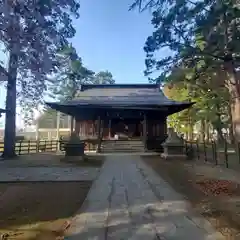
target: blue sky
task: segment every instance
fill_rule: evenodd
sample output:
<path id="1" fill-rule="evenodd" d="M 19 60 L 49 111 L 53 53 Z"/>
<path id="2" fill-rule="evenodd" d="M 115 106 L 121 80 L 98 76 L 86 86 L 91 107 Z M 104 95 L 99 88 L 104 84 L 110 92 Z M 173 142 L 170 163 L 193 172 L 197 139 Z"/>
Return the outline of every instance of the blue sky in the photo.
<path id="1" fill-rule="evenodd" d="M 80 18 L 74 23 L 77 31 L 75 38 L 73 39 L 73 43 L 86 66 L 96 72 L 103 70 L 109 70 L 113 75 L 117 83 L 146 83 L 148 82 L 147 78 L 142 75 L 145 68 L 144 60 L 145 58 L 145 54 L 143 48 L 146 38 L 152 33 L 151 18 L 151 14 L 147 11 L 140 14 L 137 10 L 133 11 L 128 11 L 128 7 L 132 2 L 132 0 L 81 0 Z"/>
<path id="2" fill-rule="evenodd" d="M 148 83 L 147 79 L 143 74 L 145 67 L 144 61 L 145 55 L 143 48 L 146 38 L 152 33 L 151 18 L 150 12 L 139 13 L 137 10 L 133 11 L 128 11 L 128 8 L 132 2 L 132 0 L 81 0 L 80 19 L 73 21 L 76 29 L 76 35 L 72 41 L 83 61 L 86 67 L 96 72 L 107 70 L 112 73 L 117 83 Z M 5 91 L 0 88 L 0 107 L 4 108 L 5 102 Z M 3 122 L 3 117 L 0 121 Z"/>

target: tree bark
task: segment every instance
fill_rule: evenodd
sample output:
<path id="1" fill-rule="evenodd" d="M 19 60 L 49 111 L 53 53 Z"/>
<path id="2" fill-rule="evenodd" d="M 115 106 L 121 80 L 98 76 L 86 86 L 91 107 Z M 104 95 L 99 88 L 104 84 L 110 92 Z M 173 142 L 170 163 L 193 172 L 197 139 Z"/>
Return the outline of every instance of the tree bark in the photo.
<path id="1" fill-rule="evenodd" d="M 10 52 L 9 60 L 8 79 L 7 89 L 6 104 L 6 114 L 5 125 L 4 144 L 4 148 L 3 155 L 1 155 L 5 158 L 11 158 L 16 156 L 15 150 L 16 130 L 16 97 L 17 93 L 16 92 L 17 70 L 18 60 L 18 56 L 16 53 Z"/>
<path id="2" fill-rule="evenodd" d="M 230 99 L 232 117 L 232 121 L 233 129 L 235 136 L 235 140 L 239 142 L 240 140 L 240 83 L 238 78 L 236 72 L 234 65 L 232 61 L 230 61 L 225 64 L 228 76 L 228 78 L 226 83 L 230 93 L 231 101 Z"/>

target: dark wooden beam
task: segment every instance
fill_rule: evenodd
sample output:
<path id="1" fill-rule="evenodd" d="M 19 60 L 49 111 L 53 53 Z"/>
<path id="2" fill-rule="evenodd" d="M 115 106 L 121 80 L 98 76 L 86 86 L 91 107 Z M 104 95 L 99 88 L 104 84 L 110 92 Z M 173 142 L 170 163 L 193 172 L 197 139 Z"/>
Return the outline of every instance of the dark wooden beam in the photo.
<path id="1" fill-rule="evenodd" d="M 98 143 L 97 150 L 98 154 L 101 150 L 101 118 L 99 114 L 97 122 L 97 132 L 98 136 L 97 134 L 98 139 Z"/>
<path id="2" fill-rule="evenodd" d="M 147 151 L 147 117 L 146 113 L 144 113 L 143 128 L 143 139 L 144 147 L 144 151 Z"/>

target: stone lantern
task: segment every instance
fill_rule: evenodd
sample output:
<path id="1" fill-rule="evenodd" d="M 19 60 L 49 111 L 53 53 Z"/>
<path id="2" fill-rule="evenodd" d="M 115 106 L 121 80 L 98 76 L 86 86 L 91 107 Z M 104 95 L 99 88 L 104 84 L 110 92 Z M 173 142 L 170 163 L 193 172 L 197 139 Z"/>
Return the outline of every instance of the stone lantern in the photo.
<path id="1" fill-rule="evenodd" d="M 164 151 L 161 156 L 166 159 L 186 159 L 186 157 L 184 139 L 178 136 L 176 132 L 175 133 L 173 128 L 169 128 L 168 131 L 168 136 L 164 143 L 162 145 Z"/>

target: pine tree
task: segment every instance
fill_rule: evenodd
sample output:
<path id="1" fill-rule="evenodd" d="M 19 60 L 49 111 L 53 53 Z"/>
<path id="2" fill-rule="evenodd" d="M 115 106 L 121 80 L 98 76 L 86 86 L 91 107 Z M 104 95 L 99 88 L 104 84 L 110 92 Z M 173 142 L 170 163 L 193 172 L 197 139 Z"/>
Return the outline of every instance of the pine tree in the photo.
<path id="1" fill-rule="evenodd" d="M 79 3 L 74 0 L 39 0 L 35 1 L 27 0 L 17 0 L 13 1 L 0 1 L 0 40 L 8 55 L 8 68 L 0 67 L 1 74 L 7 82 L 6 113 L 5 135 L 4 142 L 4 157 L 11 157 L 15 156 L 15 136 L 16 106 L 16 98 L 18 93 L 19 100 L 24 110 L 30 110 L 40 102 L 43 94 L 47 86 L 46 80 L 48 75 L 53 74 L 59 66 L 56 56 L 57 51 L 68 43 L 68 39 L 73 37 L 75 33 L 72 23 L 72 16 L 78 17 Z"/>

